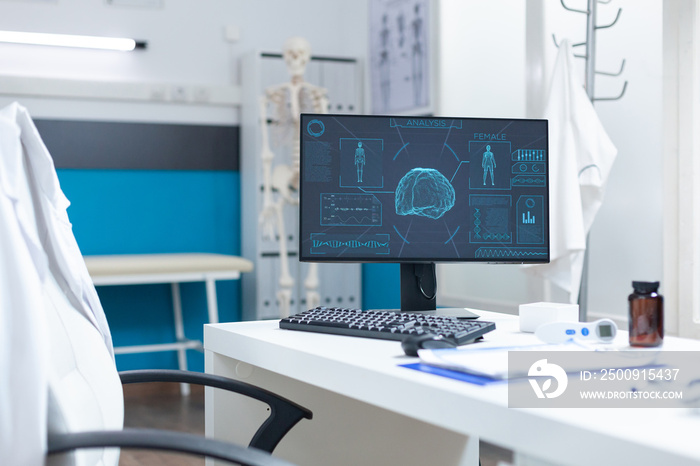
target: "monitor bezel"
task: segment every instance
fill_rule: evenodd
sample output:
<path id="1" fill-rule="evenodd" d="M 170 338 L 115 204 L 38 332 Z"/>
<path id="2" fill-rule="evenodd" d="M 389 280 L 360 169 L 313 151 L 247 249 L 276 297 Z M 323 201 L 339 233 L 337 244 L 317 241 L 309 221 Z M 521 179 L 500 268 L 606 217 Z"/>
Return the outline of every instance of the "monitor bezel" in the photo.
<path id="1" fill-rule="evenodd" d="M 551 260 L 551 243 L 550 178 L 549 123 L 548 119 L 528 118 L 476 117 L 457 117 L 414 115 L 375 115 L 324 113 L 301 113 L 299 119 L 299 163 L 299 200 L 297 220 L 298 224 L 297 234 L 298 238 L 298 246 L 297 257 L 300 262 L 311 263 L 353 263 L 370 264 L 374 263 L 383 264 L 422 264 L 455 263 L 506 264 L 548 264 Z M 390 257 L 386 258 L 378 257 L 328 257 L 320 256 L 308 257 L 303 254 L 302 220 L 301 215 L 304 199 L 303 193 L 304 179 L 303 147 L 304 119 L 316 117 L 341 117 L 389 119 L 394 118 L 407 119 L 423 119 L 511 121 L 530 121 L 543 122 L 545 126 L 545 149 L 547 169 L 545 174 L 547 190 L 546 207 L 549 220 L 547 224 L 548 229 L 545 242 L 547 251 L 546 259 L 519 260 L 495 260 L 491 258 L 456 258 L 402 257 Z"/>

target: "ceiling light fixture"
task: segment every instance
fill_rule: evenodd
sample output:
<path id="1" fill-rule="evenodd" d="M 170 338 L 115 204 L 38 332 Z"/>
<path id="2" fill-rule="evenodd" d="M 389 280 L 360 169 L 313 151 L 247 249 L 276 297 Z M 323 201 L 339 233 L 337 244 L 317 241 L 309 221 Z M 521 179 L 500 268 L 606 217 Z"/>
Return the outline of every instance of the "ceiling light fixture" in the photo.
<path id="1" fill-rule="evenodd" d="M 131 51 L 137 49 L 145 49 L 147 44 L 145 41 L 137 41 L 132 39 L 74 35 L 23 32 L 7 31 L 0 31 L 0 42 L 21 44 L 42 45 L 85 48 L 94 49 L 125 51 Z"/>

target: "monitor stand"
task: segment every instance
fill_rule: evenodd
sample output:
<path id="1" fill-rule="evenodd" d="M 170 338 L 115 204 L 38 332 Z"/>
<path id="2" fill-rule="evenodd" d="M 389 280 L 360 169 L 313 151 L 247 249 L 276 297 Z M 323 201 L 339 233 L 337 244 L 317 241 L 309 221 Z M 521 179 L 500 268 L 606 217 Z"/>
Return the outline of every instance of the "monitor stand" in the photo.
<path id="1" fill-rule="evenodd" d="M 401 273 L 400 277 L 401 289 L 401 312 L 419 312 L 434 315 L 442 315 L 456 317 L 460 319 L 475 319 L 480 316 L 463 308 L 436 308 L 436 299 L 437 287 L 435 267 L 435 263 L 401 263 L 400 266 Z"/>

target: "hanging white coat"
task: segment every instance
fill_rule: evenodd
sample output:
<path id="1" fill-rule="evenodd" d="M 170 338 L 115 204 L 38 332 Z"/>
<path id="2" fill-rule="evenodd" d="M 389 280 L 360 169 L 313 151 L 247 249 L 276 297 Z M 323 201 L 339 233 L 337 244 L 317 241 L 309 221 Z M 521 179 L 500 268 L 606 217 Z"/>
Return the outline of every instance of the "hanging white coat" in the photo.
<path id="1" fill-rule="evenodd" d="M 577 303 L 580 288 L 587 235 L 603 200 L 605 186 L 617 152 L 598 117 L 593 106 L 576 74 L 575 60 L 570 43 L 565 39 L 560 46 L 552 77 L 543 118 L 549 119 L 550 203 L 550 264 L 528 267 L 529 271 L 539 274 L 569 293 L 571 303 Z"/>

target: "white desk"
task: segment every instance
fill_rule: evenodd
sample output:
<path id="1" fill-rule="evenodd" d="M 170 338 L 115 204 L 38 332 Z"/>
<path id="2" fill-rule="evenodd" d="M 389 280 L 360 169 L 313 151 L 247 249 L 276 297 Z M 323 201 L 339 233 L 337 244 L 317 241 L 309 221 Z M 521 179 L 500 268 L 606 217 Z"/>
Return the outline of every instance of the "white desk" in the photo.
<path id="1" fill-rule="evenodd" d="M 217 254 L 189 253 L 172 254 L 104 255 L 84 256 L 85 262 L 95 286 L 142 284 L 171 284 L 176 341 L 172 343 L 164 343 L 115 347 L 114 354 L 121 354 L 166 351 L 178 351 L 179 368 L 183 370 L 187 368 L 186 349 L 200 349 L 202 345 L 200 341 L 185 338 L 179 283 L 205 281 L 208 315 L 209 323 L 219 323 L 215 281 L 240 279 L 240 272 L 250 272 L 254 267 L 249 260 L 236 256 Z M 183 384 L 183 394 L 189 393 L 189 387 Z"/>
<path id="2" fill-rule="evenodd" d="M 276 320 L 205 325 L 205 363 L 207 372 L 245 380 L 290 398 L 312 410 L 315 418 L 302 421 L 285 438 L 274 453 L 296 463 L 306 465 L 477 465 L 478 438 L 515 451 L 522 464 L 609 465 L 700 465 L 700 417 L 685 409 L 516 409 L 507 407 L 507 384 L 479 386 L 398 367 L 418 359 L 404 356 L 399 343 L 395 342 L 282 330 Z M 267 415 L 259 406 L 233 395 L 206 390 L 206 435 L 247 443 L 253 431 L 238 424 L 249 417 L 262 419 Z M 477 310 L 484 320 L 496 321 L 497 330 L 486 335 L 487 340 L 533 340 L 534 336 L 518 332 L 517 317 Z M 667 337 L 663 349 L 700 350 L 700 343 Z M 618 338 L 626 340 L 627 332 L 620 332 Z"/>

